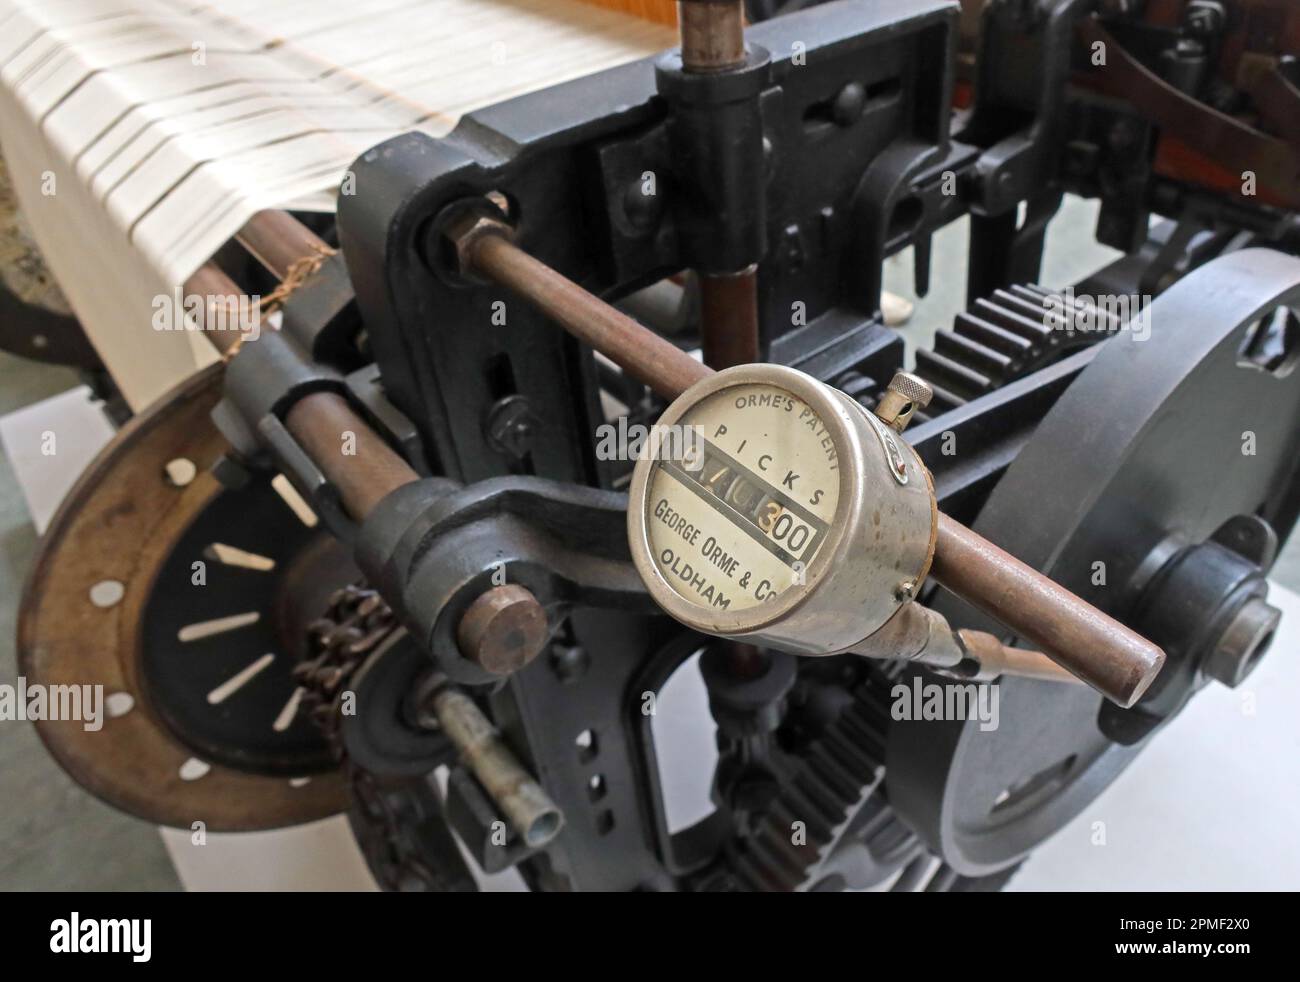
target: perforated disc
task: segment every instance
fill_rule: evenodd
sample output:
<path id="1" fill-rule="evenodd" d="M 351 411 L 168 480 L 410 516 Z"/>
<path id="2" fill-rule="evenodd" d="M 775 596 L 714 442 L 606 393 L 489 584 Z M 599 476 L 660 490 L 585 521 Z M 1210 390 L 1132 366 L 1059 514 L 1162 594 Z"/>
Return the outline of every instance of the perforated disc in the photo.
<path id="1" fill-rule="evenodd" d="M 180 385 L 123 428 L 93 462 L 65 499 L 47 532 L 28 579 L 18 629 L 18 667 L 29 685 L 102 685 L 105 698 L 102 729 L 87 729 L 83 720 L 45 720 L 35 724 L 50 753 L 79 784 L 113 806 L 156 823 L 184 827 L 201 820 L 209 830 L 255 830 L 306 822 L 335 813 L 345 806 L 344 786 L 311 722 L 294 713 L 295 689 L 290 673 L 305 621 L 318 615 L 334 579 L 353 575 L 323 533 L 308 526 L 315 516 L 294 508 L 262 479 L 239 491 L 226 491 L 207 471 L 227 446 L 207 415 L 220 395 L 221 366 L 213 366 Z"/>

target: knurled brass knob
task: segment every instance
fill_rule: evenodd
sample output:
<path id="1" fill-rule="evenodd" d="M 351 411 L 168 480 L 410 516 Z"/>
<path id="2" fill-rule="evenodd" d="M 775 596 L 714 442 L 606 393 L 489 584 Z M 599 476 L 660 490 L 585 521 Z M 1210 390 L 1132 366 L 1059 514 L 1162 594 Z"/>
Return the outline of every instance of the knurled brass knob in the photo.
<path id="1" fill-rule="evenodd" d="M 898 432 L 902 432 L 910 421 L 915 411 L 928 405 L 933 397 L 933 390 L 925 381 L 913 374 L 899 371 L 895 374 L 874 411 L 877 417 Z"/>

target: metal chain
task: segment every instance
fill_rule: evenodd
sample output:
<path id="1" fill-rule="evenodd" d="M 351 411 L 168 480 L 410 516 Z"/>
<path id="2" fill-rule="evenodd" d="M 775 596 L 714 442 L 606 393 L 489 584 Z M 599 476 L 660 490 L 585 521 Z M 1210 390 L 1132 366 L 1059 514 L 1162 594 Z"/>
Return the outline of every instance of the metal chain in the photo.
<path id="1" fill-rule="evenodd" d="M 321 729 L 343 771 L 351 799 L 349 823 L 371 871 L 381 888 L 390 891 L 440 891 L 472 889 L 472 880 L 436 861 L 451 844 L 450 832 L 445 829 L 438 795 L 427 778 L 385 781 L 349 761 L 342 737 L 343 709 L 355 673 L 367 659 L 399 626 L 395 614 L 376 591 L 359 584 L 343 587 L 331 596 L 326 614 L 308 626 L 309 657 L 296 667 L 293 675 L 303 690 L 299 708 Z"/>
<path id="2" fill-rule="evenodd" d="M 303 691 L 299 708 L 324 732 L 336 759 L 341 761 L 345 756 L 341 738 L 342 703 L 354 673 L 371 653 L 398 627 L 395 615 L 377 592 L 362 585 L 348 585 L 331 595 L 327 612 L 308 626 L 309 657 L 294 668 L 294 676 Z"/>

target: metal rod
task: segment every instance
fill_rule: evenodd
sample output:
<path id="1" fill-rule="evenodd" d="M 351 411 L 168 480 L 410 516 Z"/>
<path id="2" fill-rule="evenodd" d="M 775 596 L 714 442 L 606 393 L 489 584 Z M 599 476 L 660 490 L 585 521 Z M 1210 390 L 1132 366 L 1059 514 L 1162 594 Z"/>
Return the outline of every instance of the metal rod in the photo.
<path id="1" fill-rule="evenodd" d="M 245 291 L 211 261 L 202 266 L 185 281 L 184 290 L 186 297 L 200 297 L 203 302 L 203 311 L 199 326 L 213 346 L 223 355 L 229 353 L 248 332 L 239 328 L 230 329 L 230 323 L 241 325 L 240 303 L 245 296 Z M 224 312 L 218 312 L 218 308 L 225 308 Z"/>
<path id="2" fill-rule="evenodd" d="M 236 234 L 235 238 L 253 257 L 278 278 L 284 279 L 293 264 L 305 258 L 327 254 L 331 251 L 329 246 L 302 223 L 286 212 L 278 210 L 263 210 L 255 214 Z"/>
<path id="3" fill-rule="evenodd" d="M 687 71 L 703 73 L 725 71 L 744 63 L 744 0 L 682 0 L 678 6 L 681 55 L 683 66 Z"/>
<path id="4" fill-rule="evenodd" d="M 756 265 L 732 274 L 700 274 L 701 336 L 704 363 L 718 370 L 736 365 L 756 363 L 759 359 Z"/>
<path id="5" fill-rule="evenodd" d="M 701 305 L 701 338 L 705 363 L 715 369 L 757 362 L 759 358 L 757 287 L 756 265 L 725 273 L 699 273 Z M 740 0 L 684 0 L 679 6 L 680 49 L 683 71 L 695 74 L 714 74 L 738 68 L 745 64 L 744 5 Z"/>
<path id="6" fill-rule="evenodd" d="M 1031 642 L 1044 653 L 1120 705 L 1130 706 L 1140 698 L 1164 664 L 1165 653 L 1151 642 L 948 516 L 940 514 L 931 576 L 942 585 Z"/>
<path id="7" fill-rule="evenodd" d="M 759 340 L 756 265 L 751 266 L 729 273 L 698 273 L 701 305 L 700 330 L 703 361 L 715 370 L 759 361 Z M 744 7 L 742 0 L 686 0 L 679 4 L 680 49 L 683 71 L 694 74 L 719 74 L 739 68 L 745 64 Z M 757 679 L 767 672 L 769 657 L 754 645 L 730 641 L 726 646 L 726 663 L 732 676 L 743 679 Z"/>
<path id="8" fill-rule="evenodd" d="M 264 210 L 255 214 L 234 237 L 249 253 L 278 278 L 283 279 L 296 261 L 329 253 L 329 246 L 305 226 L 286 212 L 275 210 Z M 243 327 L 238 315 L 248 310 L 245 290 L 236 283 L 214 262 L 208 261 L 185 281 L 184 290 L 186 297 L 201 297 L 205 308 L 200 326 L 208 339 L 221 354 L 226 355 L 236 348 L 241 339 L 251 333 L 252 326 Z"/>
<path id="9" fill-rule="evenodd" d="M 418 479 L 418 475 L 339 395 L 318 391 L 303 398 L 290 408 L 286 418 L 286 427 L 338 491 L 345 509 L 357 521 L 363 520 L 377 502 L 399 486 Z M 258 211 L 235 237 L 275 275 L 282 278 L 295 262 L 325 247 L 325 243 L 293 217 L 282 211 Z M 185 283 L 186 293 L 204 298 L 207 312 L 226 298 L 244 297 L 245 291 L 211 261 L 195 272 Z M 212 330 L 206 335 L 223 355 L 233 349 L 241 335 L 238 331 Z"/>
<path id="10" fill-rule="evenodd" d="M 993 678 L 1003 675 L 1009 675 L 1046 681 L 1083 684 L 1081 679 L 1040 652 L 1007 646 L 994 636 L 985 632 L 963 629 L 956 632 L 967 652 L 980 666 L 979 679 Z"/>
<path id="11" fill-rule="evenodd" d="M 506 238 L 504 224 L 501 233 L 480 234 L 466 245 L 466 254 L 474 270 L 524 296 L 576 338 L 608 357 L 636 379 L 666 398 L 672 399 L 695 383 L 713 373 L 708 367 L 517 247 Z"/>
<path id="12" fill-rule="evenodd" d="M 351 408 L 343 397 L 331 392 L 316 392 L 303 397 L 290 408 L 285 420 L 285 426 L 329 481 L 336 487 L 345 510 L 355 521 L 362 521 L 380 500 L 397 488 L 418 478 L 418 474 Z M 344 454 L 345 448 L 354 452 Z"/>

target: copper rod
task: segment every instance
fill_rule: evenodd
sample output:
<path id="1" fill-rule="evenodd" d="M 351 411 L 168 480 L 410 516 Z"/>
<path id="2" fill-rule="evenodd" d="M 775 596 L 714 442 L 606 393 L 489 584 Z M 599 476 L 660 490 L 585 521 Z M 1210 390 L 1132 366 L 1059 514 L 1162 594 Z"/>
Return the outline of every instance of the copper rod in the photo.
<path id="1" fill-rule="evenodd" d="M 199 326 L 221 354 L 226 355 L 236 348 L 238 340 L 251 334 L 253 325 L 244 321 L 261 317 L 261 312 L 244 290 L 213 262 L 209 261 L 193 273 L 184 284 L 184 298 L 201 297 L 204 304 Z M 284 279 L 294 263 L 304 258 L 327 254 L 330 248 L 303 224 L 284 211 L 264 210 L 255 214 L 236 234 L 236 240 L 278 278 Z"/>
<path id="2" fill-rule="evenodd" d="M 290 408 L 285 421 L 285 426 L 325 476 L 336 488 L 345 509 L 354 520 L 362 522 L 378 502 L 398 487 L 418 479 L 417 473 L 337 394 L 323 391 L 310 394 L 300 399 Z"/>
<path id="3" fill-rule="evenodd" d="M 380 500 L 397 487 L 418 479 L 418 475 L 338 394 L 317 391 L 302 398 L 291 407 L 285 419 L 286 427 L 337 490 L 347 513 L 357 521 L 363 520 Z M 283 276 L 292 264 L 325 244 L 285 211 L 261 211 L 242 228 L 237 238 L 277 276 Z M 244 290 L 211 261 L 195 272 L 185 283 L 186 294 L 204 298 L 204 309 L 209 320 L 216 305 L 247 298 Z M 207 330 L 207 336 L 223 355 L 232 350 L 242 333 L 238 331 Z"/>
<path id="4" fill-rule="evenodd" d="M 252 256 L 279 279 L 284 279 L 295 262 L 308 258 L 329 254 L 331 248 L 303 224 L 291 215 L 281 210 L 264 210 L 256 213 L 236 234 L 235 238 Z"/>
<path id="5" fill-rule="evenodd" d="M 607 356 L 633 377 L 666 398 L 673 399 L 695 383 L 713 373 L 708 367 L 511 243 L 503 234 L 487 233 L 479 235 L 467 244 L 468 256 L 474 270 L 522 295 L 577 339 Z"/>
<path id="6" fill-rule="evenodd" d="M 701 335 L 704 363 L 716 369 L 757 362 L 759 358 L 756 266 L 752 266 L 737 273 L 700 275 L 701 317 Z"/>
<path id="7" fill-rule="evenodd" d="M 1125 708 L 1136 702 L 1154 679 L 1165 661 L 1165 653 L 1157 646 L 950 517 L 940 514 L 931 576 L 942 585 L 1040 648 L 1043 653 Z"/>
<path id="8" fill-rule="evenodd" d="M 700 273 L 701 321 L 700 328 L 704 362 L 712 368 L 719 369 L 757 362 L 759 358 L 757 287 L 756 267 L 752 266 L 725 273 Z M 745 64 L 744 5 L 740 0 L 690 0 L 679 4 L 680 49 L 683 69 L 692 74 L 710 74 L 735 69 Z"/>
<path id="9" fill-rule="evenodd" d="M 702 73 L 726 71 L 744 63 L 744 0 L 683 0 L 679 4 L 679 27 L 682 64 L 687 71 Z"/>
<path id="10" fill-rule="evenodd" d="M 244 290 L 212 262 L 207 262 L 186 280 L 184 287 L 184 299 L 197 297 L 202 299 L 203 309 L 198 326 L 217 350 L 224 355 L 237 347 L 237 342 L 251 332 L 239 314 L 250 312 L 249 301 Z M 260 312 L 253 309 L 250 316 L 260 317 Z"/>

